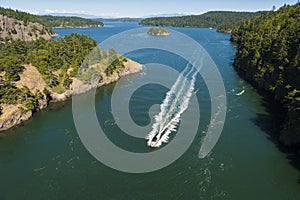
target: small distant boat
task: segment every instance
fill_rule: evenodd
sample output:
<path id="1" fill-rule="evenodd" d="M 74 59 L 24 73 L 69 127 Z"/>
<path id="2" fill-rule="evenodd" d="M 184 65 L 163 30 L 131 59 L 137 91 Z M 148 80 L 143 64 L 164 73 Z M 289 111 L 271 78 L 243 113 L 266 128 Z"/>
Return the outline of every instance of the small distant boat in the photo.
<path id="1" fill-rule="evenodd" d="M 209 29 L 213 29 L 211 26 Z"/>
<path id="2" fill-rule="evenodd" d="M 239 96 L 245 93 L 245 90 L 243 90 L 235 95 Z"/>

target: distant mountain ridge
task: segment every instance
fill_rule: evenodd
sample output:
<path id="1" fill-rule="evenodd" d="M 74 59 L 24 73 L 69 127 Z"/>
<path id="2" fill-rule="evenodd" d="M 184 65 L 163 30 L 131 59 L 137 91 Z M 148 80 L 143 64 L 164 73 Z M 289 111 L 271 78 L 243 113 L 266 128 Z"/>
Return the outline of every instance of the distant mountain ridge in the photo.
<path id="1" fill-rule="evenodd" d="M 38 16 L 50 16 L 65 17 L 78 17 L 82 18 L 89 19 L 99 18 L 99 16 L 89 14 L 77 13 L 53 13 L 55 12 L 51 13 L 47 12 L 43 14 L 38 14 Z"/>
<path id="2" fill-rule="evenodd" d="M 114 16 L 108 16 L 110 15 L 105 16 L 99 15 L 82 13 L 78 13 L 56 12 L 44 12 L 46 13 L 38 14 L 40 16 L 46 15 L 55 16 L 79 17 L 89 19 L 142 19 L 154 17 L 171 17 L 182 16 L 186 16 L 190 14 L 180 13 L 165 13 L 159 14 L 147 15 L 139 17 L 130 17 L 122 16 L 124 17 Z"/>
<path id="3" fill-rule="evenodd" d="M 141 18 L 145 18 L 160 17 L 178 17 L 183 16 L 187 16 L 190 14 L 178 13 L 168 13 L 170 14 L 166 13 L 168 14 L 161 14 L 149 15 L 141 17 Z"/>
<path id="4" fill-rule="evenodd" d="M 95 20 L 103 22 L 139 22 L 143 20 L 142 18 L 96 18 L 93 20 Z"/>

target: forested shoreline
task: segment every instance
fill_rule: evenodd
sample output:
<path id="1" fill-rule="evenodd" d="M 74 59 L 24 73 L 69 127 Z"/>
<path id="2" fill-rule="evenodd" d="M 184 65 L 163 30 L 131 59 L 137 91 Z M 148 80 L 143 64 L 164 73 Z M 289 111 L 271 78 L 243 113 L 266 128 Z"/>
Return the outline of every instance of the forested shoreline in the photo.
<path id="1" fill-rule="evenodd" d="M 284 145 L 299 148 L 300 144 L 300 67 L 299 63 L 300 59 L 300 28 L 299 24 L 300 18 L 300 3 L 293 6 L 285 5 L 277 11 L 264 13 L 250 20 L 241 22 L 232 35 L 231 39 L 237 46 L 237 52 L 234 61 L 234 66 L 241 76 L 257 88 L 271 95 L 273 99 L 281 104 L 284 110 L 284 114 L 280 132 L 279 139 Z"/>
<path id="2" fill-rule="evenodd" d="M 209 28 L 216 28 L 218 32 L 223 32 L 230 33 L 235 26 L 235 23 L 244 20 L 250 19 L 261 14 L 263 12 L 243 12 L 223 11 L 213 11 L 198 15 L 183 16 L 173 17 L 156 17 L 144 19 L 140 22 L 141 25 L 154 26 L 163 26 L 184 27 L 188 27 Z"/>

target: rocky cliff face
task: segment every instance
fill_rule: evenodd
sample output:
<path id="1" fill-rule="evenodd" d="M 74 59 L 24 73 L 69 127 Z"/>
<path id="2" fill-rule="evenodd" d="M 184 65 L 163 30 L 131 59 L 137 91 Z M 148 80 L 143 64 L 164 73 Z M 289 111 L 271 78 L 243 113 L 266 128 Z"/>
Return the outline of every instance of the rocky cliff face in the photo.
<path id="1" fill-rule="evenodd" d="M 27 41 L 31 41 L 41 37 L 48 40 L 51 39 L 51 31 L 46 27 L 43 24 L 30 22 L 26 22 L 11 18 L 8 17 L 3 15 L 0 15 L 0 38 L 1 38 L 7 41 L 8 40 L 12 40 L 19 39 Z"/>
<path id="2" fill-rule="evenodd" d="M 0 119 L 0 132 L 1 130 L 5 130 L 7 129 L 23 122 L 24 121 L 28 120 L 32 115 L 32 111 L 28 111 L 24 113 L 20 112 L 17 112 L 5 118 Z"/>

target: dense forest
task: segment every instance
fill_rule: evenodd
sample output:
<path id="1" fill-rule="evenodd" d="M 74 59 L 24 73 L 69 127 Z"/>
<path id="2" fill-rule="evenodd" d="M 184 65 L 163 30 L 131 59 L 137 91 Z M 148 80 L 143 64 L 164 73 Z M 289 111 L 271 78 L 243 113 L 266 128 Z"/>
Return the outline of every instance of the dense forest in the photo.
<path id="1" fill-rule="evenodd" d="M 159 17 L 149 18 L 145 19 L 140 22 L 141 25 L 156 26 L 163 26 L 186 27 L 196 27 L 207 28 L 212 27 L 217 29 L 220 27 L 219 31 L 226 32 L 230 32 L 233 24 L 242 20 L 250 19 L 261 14 L 261 12 L 241 12 L 221 11 L 214 11 L 199 15 L 181 16 L 175 17 Z"/>
<path id="2" fill-rule="evenodd" d="M 95 40 L 86 35 L 82 35 L 75 33 L 73 33 L 62 38 L 59 38 L 55 40 L 46 40 L 42 38 L 31 42 L 26 42 L 22 40 L 15 40 L 1 46 L 0 53 L 0 104 L 22 104 L 29 110 L 34 110 L 37 105 L 37 101 L 45 95 L 49 96 L 49 89 L 55 92 L 58 93 L 62 93 L 69 89 L 74 77 L 77 76 L 79 68 L 82 64 L 86 56 L 94 49 L 94 53 L 98 53 L 97 57 L 96 57 L 101 64 L 110 66 L 105 71 L 106 75 L 109 75 L 119 68 L 123 66 L 123 62 L 127 59 L 118 56 L 114 49 L 110 49 L 109 51 L 99 49 Z M 48 89 L 45 88 L 44 91 L 39 91 L 34 95 L 27 87 L 21 88 L 16 87 L 15 82 L 21 79 L 20 78 L 19 74 L 22 73 L 24 64 L 30 64 L 36 67 L 41 74 L 48 87 Z M 87 72 L 82 78 L 86 80 L 90 80 L 90 77 L 86 77 L 89 72 Z"/>
<path id="3" fill-rule="evenodd" d="M 277 11 L 265 13 L 248 21 L 241 23 L 232 36 L 231 40 L 237 44 L 237 51 L 234 64 L 240 75 L 250 82 L 257 88 L 261 89 L 272 95 L 274 99 L 282 104 L 285 110 L 285 118 L 282 125 L 282 129 L 280 135 L 280 139 L 285 145 L 296 146 L 300 144 L 300 67 L 299 63 L 300 59 L 300 3 L 293 6 L 285 5 Z"/>

